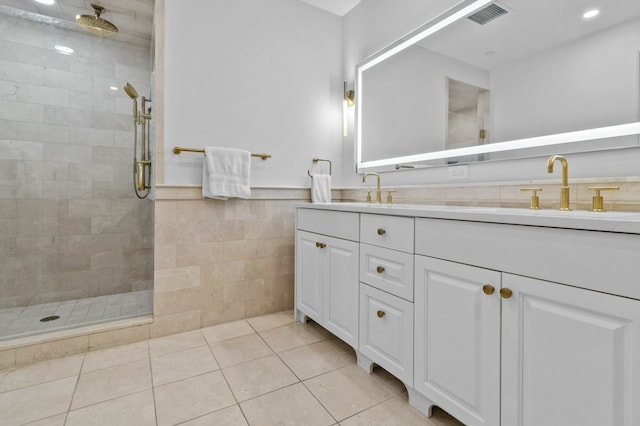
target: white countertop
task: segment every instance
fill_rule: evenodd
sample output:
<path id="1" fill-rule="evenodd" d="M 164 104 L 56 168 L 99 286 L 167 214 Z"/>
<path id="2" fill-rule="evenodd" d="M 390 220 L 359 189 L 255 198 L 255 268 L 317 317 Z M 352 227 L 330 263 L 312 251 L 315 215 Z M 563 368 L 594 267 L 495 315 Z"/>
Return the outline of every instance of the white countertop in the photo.
<path id="1" fill-rule="evenodd" d="M 536 210 L 517 208 L 438 205 L 386 204 L 375 204 L 346 202 L 341 203 L 313 204 L 309 203 L 296 205 L 296 207 L 314 209 L 376 214 L 470 221 L 535 226 L 623 233 L 640 234 L 640 213 L 632 212 L 595 212 L 580 210 L 564 211 L 544 209 Z"/>

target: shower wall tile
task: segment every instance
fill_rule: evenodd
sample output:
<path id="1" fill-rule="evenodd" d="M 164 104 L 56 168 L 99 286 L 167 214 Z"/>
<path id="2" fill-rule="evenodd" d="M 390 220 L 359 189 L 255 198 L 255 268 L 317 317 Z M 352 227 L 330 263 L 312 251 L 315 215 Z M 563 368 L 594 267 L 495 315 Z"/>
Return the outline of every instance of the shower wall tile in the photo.
<path id="1" fill-rule="evenodd" d="M 92 57 L 81 57 L 69 63 L 69 65 L 67 70 L 76 73 L 87 75 L 104 77 L 105 78 L 111 78 L 115 77 L 115 63 L 111 60 Z M 59 69 L 65 69 L 63 68 L 55 67 Z"/>
<path id="2" fill-rule="evenodd" d="M 44 68 L 44 85 L 51 87 L 77 90 L 87 92 L 91 92 L 93 87 L 91 75 L 80 73 L 54 69 Z"/>
<path id="3" fill-rule="evenodd" d="M 0 119 L 6 120 L 19 121 L 42 122 L 44 121 L 44 105 L 28 104 L 10 101 L 0 100 Z"/>
<path id="4" fill-rule="evenodd" d="M 3 119 L 0 119 L 0 139 L 14 139 L 18 137 L 18 124 L 14 121 L 7 120 Z"/>
<path id="5" fill-rule="evenodd" d="M 43 143 L 25 141 L 5 140 L 0 140 L 0 159 L 32 160 L 43 160 Z"/>
<path id="6" fill-rule="evenodd" d="M 131 129 L 132 125 L 132 119 L 131 115 L 125 114 L 118 114 L 93 110 L 91 116 L 92 128 L 103 129 L 113 129 L 119 131 L 125 131 Z"/>
<path id="7" fill-rule="evenodd" d="M 126 80 L 138 87 L 140 85 L 138 83 L 142 84 L 146 84 L 150 81 L 149 74 L 148 70 L 135 66 L 119 63 L 115 63 L 115 77 L 120 80 Z"/>
<path id="8" fill-rule="evenodd" d="M 0 181 L 4 181 L 15 180 L 17 177 L 17 166 L 18 160 L 0 160 Z"/>
<path id="9" fill-rule="evenodd" d="M 0 80 L 0 99 L 6 101 L 18 101 L 18 83 L 9 81 Z"/>
<path id="10" fill-rule="evenodd" d="M 70 129 L 67 125 L 62 126 L 58 125 L 44 123 L 24 122 L 17 123 L 18 133 L 16 137 L 24 141 L 43 142 L 62 143 L 66 143 L 70 142 Z"/>
<path id="11" fill-rule="evenodd" d="M 86 126 L 91 123 L 91 112 L 86 110 L 67 107 L 60 107 L 44 105 L 43 110 L 44 111 L 43 120 L 46 123 L 71 126 L 77 126 L 79 127 Z"/>
<path id="12" fill-rule="evenodd" d="M 86 127 L 74 127 L 69 129 L 69 142 L 73 144 L 107 147 L 112 147 L 114 144 L 115 136 L 116 132 L 111 129 L 97 129 Z M 125 146 L 129 147 L 133 138 L 133 134 L 131 133 L 127 140 L 128 144 Z"/>
<path id="13" fill-rule="evenodd" d="M 69 100 L 68 105 L 74 108 L 80 109 L 84 109 L 109 113 L 113 113 L 115 110 L 114 92 L 107 93 L 83 92 L 81 91 L 69 90 Z M 108 85 L 106 90 L 110 90 Z M 109 84 L 114 85 L 113 81 Z"/>
<path id="14" fill-rule="evenodd" d="M 3 60 L 0 60 L 0 80 L 24 83 L 38 84 L 42 85 L 45 81 L 44 74 L 44 67 L 21 63 Z"/>
<path id="15" fill-rule="evenodd" d="M 47 67 L 65 70 L 69 70 L 69 66 L 71 62 L 70 58 L 57 52 L 50 48 L 44 48 L 32 46 L 25 44 L 21 44 L 17 45 L 6 38 L 3 32 L 3 38 L 0 42 L 0 59 L 20 64 L 40 66 L 46 62 Z"/>
<path id="16" fill-rule="evenodd" d="M 70 105 L 70 93 L 68 89 L 63 89 L 55 87 L 48 87 L 40 85 L 26 84 L 18 84 L 18 94 L 17 101 L 22 102 L 36 104 L 59 106 L 65 107 Z"/>

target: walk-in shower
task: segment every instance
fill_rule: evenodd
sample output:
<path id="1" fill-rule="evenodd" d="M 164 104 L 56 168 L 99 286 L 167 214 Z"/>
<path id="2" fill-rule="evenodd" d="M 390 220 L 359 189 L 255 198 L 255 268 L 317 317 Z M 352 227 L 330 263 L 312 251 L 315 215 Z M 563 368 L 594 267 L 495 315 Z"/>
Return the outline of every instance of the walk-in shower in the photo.
<path id="1" fill-rule="evenodd" d="M 131 164 L 136 155 L 132 141 L 136 134 L 131 126 L 131 100 L 121 88 L 127 81 L 142 93 L 151 93 L 151 27 L 154 0 L 136 0 L 136 11 L 126 11 L 127 1 L 107 16 L 121 28 L 117 35 L 105 39 L 83 31 L 65 11 L 77 10 L 76 0 L 57 0 L 53 6 L 34 5 L 31 1 L 0 0 L 0 20 L 3 30 L 0 34 L 0 118 L 0 341 L 84 325 L 151 314 L 153 277 L 153 202 L 149 199 L 139 199 L 131 189 L 132 171 L 138 162 L 150 161 L 148 141 L 144 157 Z M 138 118 L 144 125 L 144 139 L 153 130 L 146 98 L 142 98 L 143 109 Z M 66 55 L 53 49 L 56 45 L 68 47 Z M 143 180 L 144 189 L 151 185 L 148 174 Z M 136 14 L 135 22 L 125 18 Z"/>

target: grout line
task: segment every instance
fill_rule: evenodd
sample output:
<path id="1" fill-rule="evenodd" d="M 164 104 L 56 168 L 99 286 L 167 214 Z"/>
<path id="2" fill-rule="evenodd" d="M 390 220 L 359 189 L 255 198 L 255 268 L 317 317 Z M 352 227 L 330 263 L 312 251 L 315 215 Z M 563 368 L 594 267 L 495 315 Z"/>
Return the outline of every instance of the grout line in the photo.
<path id="1" fill-rule="evenodd" d="M 151 353 L 149 347 L 149 340 L 146 341 L 147 347 L 147 353 L 148 357 L 150 374 L 151 382 L 151 388 L 153 403 L 155 422 L 156 426 L 158 426 L 158 416 L 156 400 L 155 391 L 156 386 L 155 386 L 153 373 L 153 369 L 151 359 Z"/>
<path id="2" fill-rule="evenodd" d="M 85 354 L 82 354 L 82 362 L 79 369 L 77 376 L 75 385 L 65 414 L 64 424 L 66 424 L 71 408 L 78 386 L 82 372 L 85 360 Z"/>

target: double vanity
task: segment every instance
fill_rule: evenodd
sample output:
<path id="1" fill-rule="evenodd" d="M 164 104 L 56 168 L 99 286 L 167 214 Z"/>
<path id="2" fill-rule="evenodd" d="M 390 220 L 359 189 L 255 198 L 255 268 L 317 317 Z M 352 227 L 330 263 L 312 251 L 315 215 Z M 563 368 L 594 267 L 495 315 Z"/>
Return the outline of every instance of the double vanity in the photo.
<path id="1" fill-rule="evenodd" d="M 428 415 L 435 404 L 467 425 L 509 426 L 522 425 L 640 425 L 640 267 L 640 214 L 445 206 L 338 203 L 298 205 L 296 217 L 296 246 L 295 313 L 297 321 L 313 320 L 356 349 L 358 364 L 368 371 L 378 364 L 406 385 L 411 405 Z"/>

